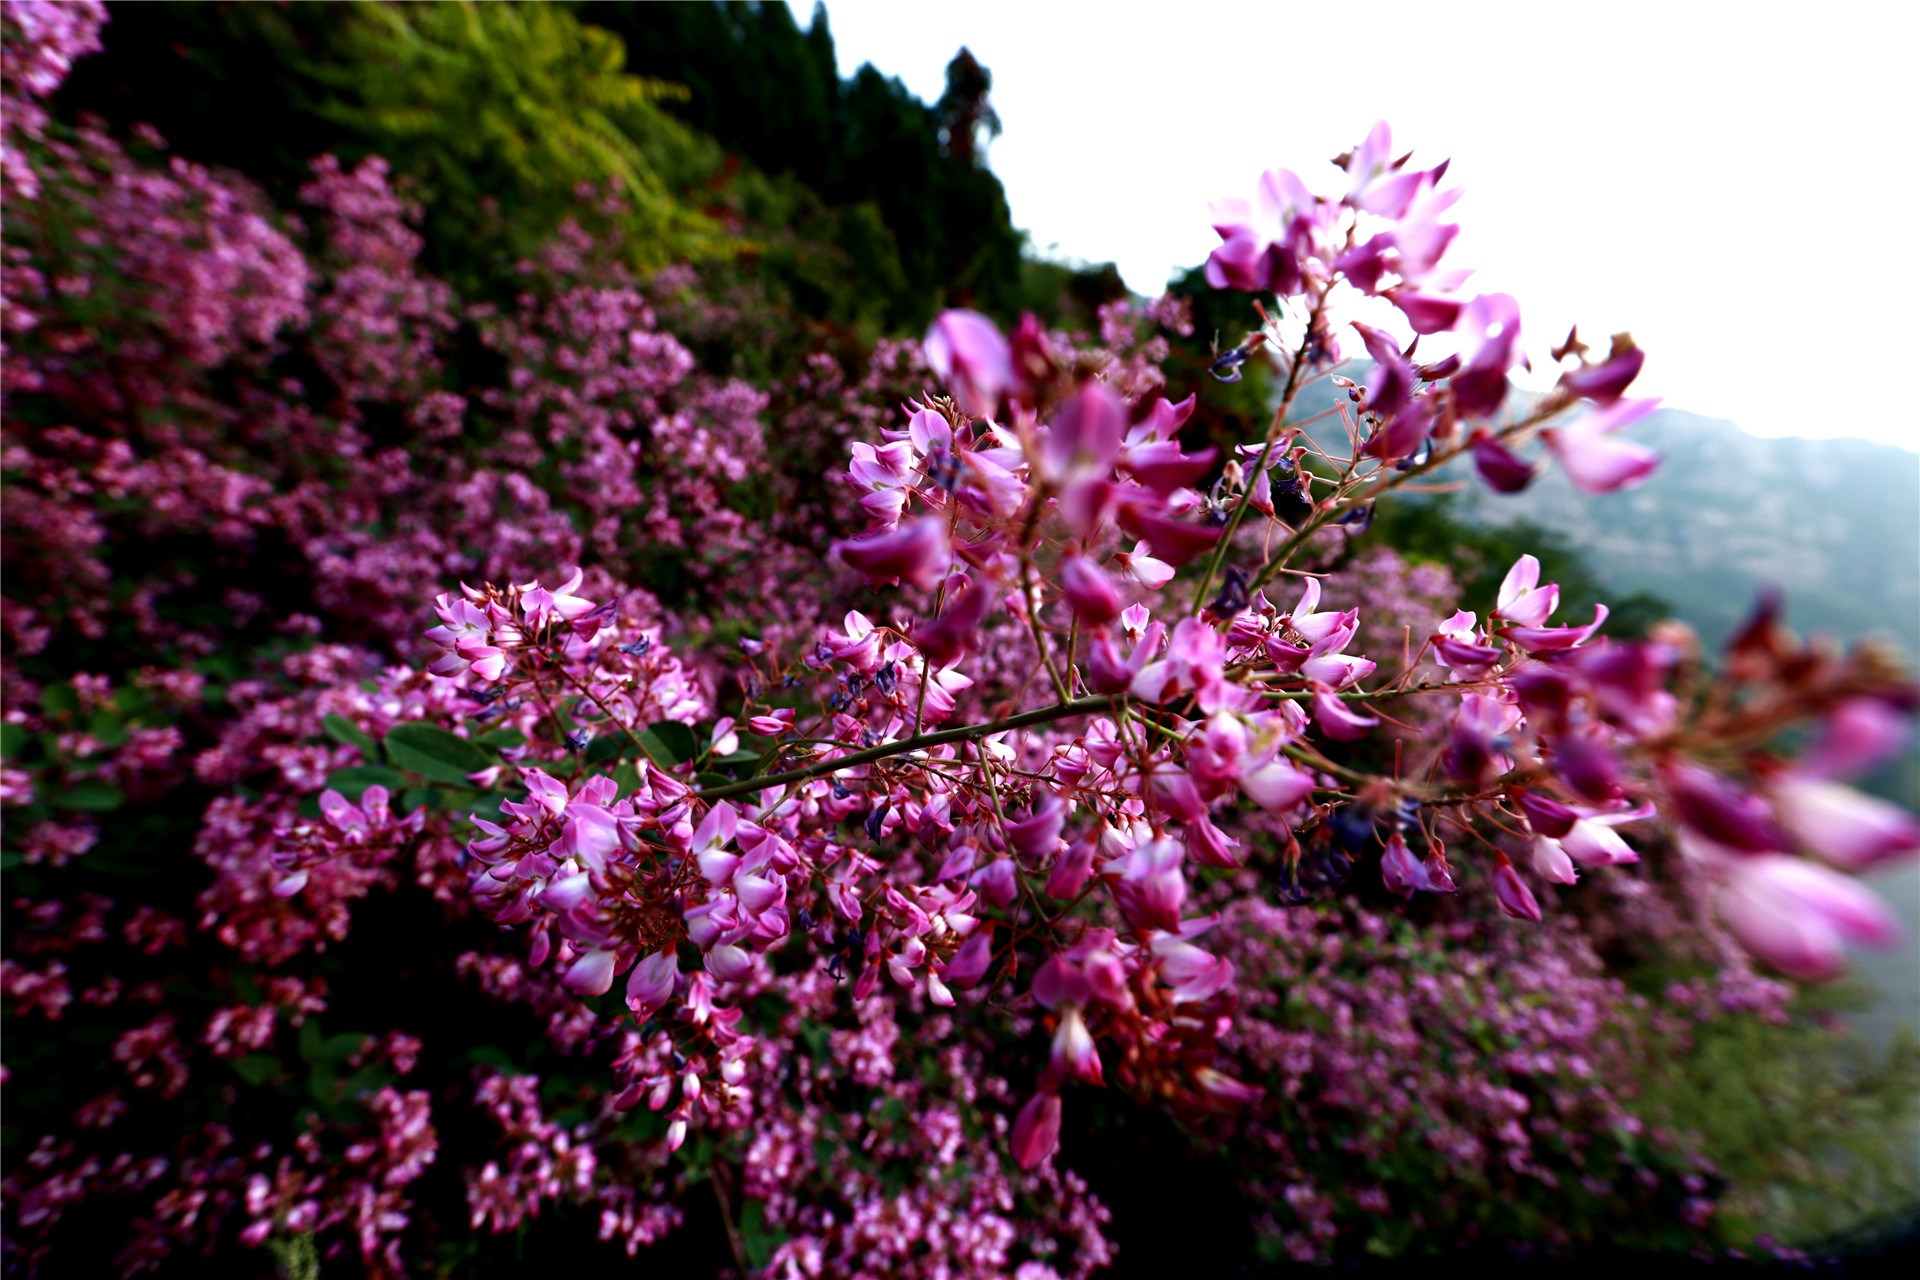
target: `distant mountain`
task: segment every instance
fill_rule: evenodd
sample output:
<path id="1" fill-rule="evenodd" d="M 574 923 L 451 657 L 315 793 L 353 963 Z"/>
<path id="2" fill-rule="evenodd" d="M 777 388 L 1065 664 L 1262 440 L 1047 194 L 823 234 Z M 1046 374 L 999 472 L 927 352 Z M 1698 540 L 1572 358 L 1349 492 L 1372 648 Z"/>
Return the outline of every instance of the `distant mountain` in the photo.
<path id="1" fill-rule="evenodd" d="M 1892 641 L 1911 662 L 1920 663 L 1920 454 L 1863 440 L 1762 439 L 1747 435 L 1733 423 L 1663 408 L 1627 433 L 1662 454 L 1661 468 L 1639 488 L 1595 498 L 1581 493 L 1552 464 L 1525 493 L 1508 496 L 1491 492 L 1460 462 L 1439 475 L 1468 482 L 1452 501 L 1451 514 L 1472 524 L 1495 526 L 1527 522 L 1565 535 L 1607 587 L 1620 593 L 1645 591 L 1662 598 L 1714 648 L 1747 615 L 1759 590 L 1771 584 L 1786 592 L 1789 625 L 1802 634 L 1823 633 L 1849 644 L 1873 633 Z M 1334 391 L 1321 381 L 1296 406 L 1296 420 L 1332 406 Z M 1313 429 L 1323 444 L 1346 439 L 1336 426 Z M 1342 372 L 1364 379 L 1365 363 Z"/>
<path id="2" fill-rule="evenodd" d="M 1604 586 L 1620 594 L 1640 590 L 1660 596 L 1715 649 L 1747 614 L 1759 589 L 1771 584 L 1785 591 L 1788 623 L 1802 635 L 1822 633 L 1848 644 L 1873 634 L 1893 642 L 1910 663 L 1920 667 L 1920 454 L 1863 440 L 1759 439 L 1728 422 L 1666 408 L 1629 431 L 1664 457 L 1660 469 L 1639 488 L 1598 498 L 1580 494 L 1553 465 L 1522 495 L 1493 494 L 1460 463 L 1440 475 L 1468 481 L 1448 510 L 1455 519 L 1483 526 L 1527 522 L 1563 534 Z M 1895 907 L 1907 931 L 1907 945 L 1893 951 L 1863 951 L 1856 956 L 1856 973 L 1877 996 L 1849 1019 L 1883 1053 L 1900 1027 L 1920 1030 L 1920 869 L 1910 865 L 1867 877 Z M 1920 741 L 1862 782 L 1866 789 L 1920 808 Z M 1336 392 L 1322 381 L 1295 407 L 1298 420 L 1334 405 Z M 1312 434 L 1326 446 L 1349 447 L 1342 429 L 1315 426 Z M 1342 372 L 1364 380 L 1365 364 Z"/>
<path id="3" fill-rule="evenodd" d="M 1786 591 L 1789 623 L 1800 633 L 1824 633 L 1849 642 L 1877 633 L 1894 642 L 1910 660 L 1920 659 L 1920 454 L 1861 440 L 1758 439 L 1729 422 L 1663 408 L 1630 432 L 1664 457 L 1660 470 L 1637 489 L 1596 498 L 1578 493 L 1555 467 L 1523 494 L 1505 498 L 1476 484 L 1457 501 L 1456 513 L 1479 523 L 1525 520 L 1565 533 L 1586 555 L 1601 579 L 1621 590 L 1645 590 L 1664 598 L 1713 645 L 1722 640 L 1750 609 L 1757 590 L 1771 583 Z"/>

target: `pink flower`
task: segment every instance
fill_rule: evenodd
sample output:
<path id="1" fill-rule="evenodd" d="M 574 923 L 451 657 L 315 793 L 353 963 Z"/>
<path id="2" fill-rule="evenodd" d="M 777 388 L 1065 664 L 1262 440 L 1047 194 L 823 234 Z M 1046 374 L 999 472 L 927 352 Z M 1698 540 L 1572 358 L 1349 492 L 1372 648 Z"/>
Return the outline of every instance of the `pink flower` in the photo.
<path id="1" fill-rule="evenodd" d="M 1615 439 L 1613 434 L 1647 416 L 1659 403 L 1658 399 L 1620 400 L 1589 413 L 1565 427 L 1545 429 L 1541 435 L 1577 489 L 1590 494 L 1603 494 L 1634 486 L 1645 480 L 1659 466 L 1659 455 L 1645 446 Z"/>
<path id="2" fill-rule="evenodd" d="M 987 973 L 992 961 L 992 936 L 990 926 L 978 927 L 940 968 L 940 975 L 948 986 L 965 989 L 977 984 Z"/>
<path id="3" fill-rule="evenodd" d="M 1081 622 L 1094 627 L 1104 626 L 1115 619 L 1123 606 L 1121 598 L 1112 580 L 1102 569 L 1086 556 L 1075 554 L 1063 558 L 1058 569 L 1063 594 Z"/>
<path id="4" fill-rule="evenodd" d="M 1207 280 L 1214 287 L 1289 295 L 1298 292 L 1303 283 L 1300 259 L 1311 248 L 1313 232 L 1319 217 L 1318 201 L 1293 172 L 1281 169 L 1266 172 L 1260 179 L 1253 202 L 1234 196 L 1214 201 L 1212 207 L 1213 226 L 1224 242 L 1209 255 L 1205 269 Z"/>
<path id="5" fill-rule="evenodd" d="M 1151 556 L 1147 542 L 1138 540 L 1130 552 L 1116 552 L 1113 558 L 1123 574 L 1151 590 L 1157 590 L 1171 580 L 1175 572 L 1175 566 Z"/>
<path id="6" fill-rule="evenodd" d="M 1323 686 L 1315 686 L 1313 694 L 1314 721 L 1325 736 L 1338 741 L 1351 741 L 1364 736 L 1379 723 L 1378 718 L 1354 710 L 1332 690 Z"/>
<path id="7" fill-rule="evenodd" d="M 1173 990 L 1175 1004 L 1207 1000 L 1230 985 L 1235 970 L 1231 962 L 1207 952 L 1189 940 L 1212 925 L 1211 918 L 1186 922 L 1179 934 L 1158 934 L 1151 940 L 1150 948 L 1158 963 L 1161 976 Z"/>
<path id="8" fill-rule="evenodd" d="M 1493 617 L 1523 627 L 1541 627 L 1557 608 L 1559 600 L 1559 589 L 1556 583 L 1538 587 L 1540 564 L 1536 557 L 1525 553 L 1510 567 L 1501 584 Z"/>
<path id="9" fill-rule="evenodd" d="M 1615 337 L 1614 351 L 1605 362 L 1586 365 L 1563 374 L 1560 380 L 1561 387 L 1573 394 L 1591 399 L 1598 405 L 1607 406 L 1616 402 L 1637 376 L 1644 363 L 1645 353 L 1633 345 L 1625 335 Z"/>
<path id="10" fill-rule="evenodd" d="M 794 731 L 794 711 L 790 708 L 782 708 L 765 715 L 756 715 L 749 718 L 746 723 L 750 731 L 757 735 L 768 737 L 777 736 Z"/>
<path id="11" fill-rule="evenodd" d="M 1501 912 L 1509 917 L 1537 923 L 1542 919 L 1542 912 L 1532 892 L 1504 855 L 1499 855 L 1493 876 L 1496 901 Z"/>
<path id="12" fill-rule="evenodd" d="M 1114 897 L 1123 914 L 1136 929 L 1175 932 L 1179 931 L 1187 887 L 1182 870 L 1184 855 L 1180 843 L 1168 837 L 1144 842 L 1122 863 L 1120 881 L 1114 886 Z"/>
<path id="13" fill-rule="evenodd" d="M 1056 1092 L 1044 1091 L 1035 1095 L 1023 1106 L 1016 1119 L 1011 1136 L 1012 1155 L 1021 1169 L 1032 1169 L 1057 1150 L 1061 1120 L 1061 1100 Z"/>
<path id="14" fill-rule="evenodd" d="M 934 668 L 948 666 L 972 650 L 978 639 L 980 627 L 1000 598 L 999 590 L 983 580 L 961 577 L 950 588 L 945 607 L 938 618 L 913 632 L 913 641 Z"/>
<path id="15" fill-rule="evenodd" d="M 1879 897 L 1853 879 L 1784 853 L 1716 860 L 1724 880 L 1716 901 L 1721 917 L 1748 951 L 1792 977 L 1818 980 L 1836 975 L 1842 968 L 1844 943 L 1897 946 L 1902 934 L 1897 918 Z"/>
<path id="16" fill-rule="evenodd" d="M 1517 302 L 1508 294 L 1489 294 L 1476 297 L 1465 306 L 1456 328 L 1462 343 L 1461 356 L 1465 367 L 1453 376 L 1450 384 L 1458 412 L 1465 417 L 1486 417 L 1497 411 L 1506 393 L 1508 372 L 1518 360 L 1517 341 L 1520 330 L 1520 316 Z"/>
<path id="17" fill-rule="evenodd" d="M 573 594 L 583 581 L 583 571 L 577 568 L 562 586 L 551 591 L 541 587 L 537 581 L 520 586 L 522 606 L 528 630 L 537 630 L 555 617 L 571 624 L 579 624 L 598 607 L 593 603 Z M 581 639 L 591 639 L 595 627 L 581 635 Z"/>
<path id="18" fill-rule="evenodd" d="M 962 410 L 975 418 L 992 418 L 1004 393 L 1015 383 L 1011 349 L 1003 335 L 990 320 L 974 311 L 948 309 L 937 317 L 925 338 L 924 352 L 928 365 L 951 389 Z"/>
<path id="19" fill-rule="evenodd" d="M 1878 698 L 1852 698 L 1840 704 L 1827 717 L 1821 733 L 1796 766 L 1803 776 L 1834 778 L 1854 776 L 1894 756 L 1906 740 L 1909 719 Z"/>
<path id="20" fill-rule="evenodd" d="M 1068 1004 L 1062 1010 L 1052 1043 L 1048 1075 L 1056 1079 L 1069 1077 L 1098 1085 L 1104 1085 L 1100 1057 L 1077 1004 Z"/>
<path id="21" fill-rule="evenodd" d="M 1473 460 L 1476 470 L 1491 489 L 1501 493 L 1513 493 L 1523 491 L 1537 475 L 1537 469 L 1510 450 L 1490 432 L 1483 428 L 1475 430 L 1470 439 Z"/>
<path id="22" fill-rule="evenodd" d="M 572 963 L 563 977 L 563 984 L 578 996 L 602 996 L 610 989 L 615 973 L 616 953 L 608 950 L 590 950 L 582 953 Z"/>
<path id="23" fill-rule="evenodd" d="M 626 1005 L 642 1021 L 652 1016 L 672 998 L 679 974 L 677 956 L 671 947 L 644 958 L 630 975 L 626 992 Z"/>
<path id="24" fill-rule="evenodd" d="M 1710 770 L 1687 761 L 1673 761 L 1660 771 L 1676 814 L 1687 829 L 1726 849 L 1755 853 L 1765 853 L 1780 850 L 1786 844 L 1763 802 Z"/>
<path id="25" fill-rule="evenodd" d="M 1070 844 L 1059 853 L 1051 870 L 1045 888 L 1050 897 L 1069 899 L 1078 895 L 1090 877 L 1095 858 L 1099 851 L 1098 829 L 1094 828 Z"/>
<path id="26" fill-rule="evenodd" d="M 1241 788 L 1254 803 L 1270 811 L 1286 810 L 1308 798 L 1316 784 L 1313 775 L 1299 768 L 1281 756 L 1244 774 L 1240 780 Z"/>
<path id="27" fill-rule="evenodd" d="M 1389 219 L 1397 219 L 1404 215 L 1426 174 L 1396 166 L 1389 125 L 1384 121 L 1375 122 L 1365 141 L 1349 154 L 1346 168 L 1353 181 L 1345 202 L 1355 208 Z"/>
<path id="28" fill-rule="evenodd" d="M 1852 872 L 1864 871 L 1893 859 L 1920 852 L 1920 819 L 1893 804 L 1871 797 L 1844 785 L 1790 772 L 1775 780 L 1769 788 L 1777 817 L 1802 846 L 1828 862 Z"/>
<path id="29" fill-rule="evenodd" d="M 1353 326 L 1361 335 L 1364 343 L 1374 362 L 1374 369 L 1367 388 L 1367 408 L 1382 419 L 1391 419 L 1407 405 L 1415 388 L 1415 375 L 1412 367 L 1390 335 L 1372 326 L 1354 321 Z M 1385 459 L 1400 454 L 1382 454 Z"/>
<path id="30" fill-rule="evenodd" d="M 1188 617 L 1176 624 L 1165 658 L 1147 665 L 1134 678 L 1131 689 L 1134 696 L 1151 703 L 1161 703 L 1186 695 L 1194 695 L 1203 711 L 1211 712 L 1219 709 L 1224 690 L 1221 674 L 1227 654 L 1219 633 L 1199 619 Z"/>
<path id="31" fill-rule="evenodd" d="M 832 543 L 831 552 L 841 562 L 865 575 L 874 584 L 890 584 L 905 580 L 923 589 L 933 586 L 952 562 L 952 551 L 947 518 L 941 515 L 928 515 L 890 532 Z"/>

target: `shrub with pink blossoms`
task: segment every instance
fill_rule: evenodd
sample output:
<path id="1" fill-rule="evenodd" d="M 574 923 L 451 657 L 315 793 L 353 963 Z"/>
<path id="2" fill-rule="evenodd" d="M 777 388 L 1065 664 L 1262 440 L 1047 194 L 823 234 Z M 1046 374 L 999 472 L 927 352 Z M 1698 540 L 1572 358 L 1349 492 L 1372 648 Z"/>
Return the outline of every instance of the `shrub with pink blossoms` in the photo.
<path id="1" fill-rule="evenodd" d="M 391 1275 L 531 1229 L 603 1264 L 623 1252 L 763 1275 L 1087 1275 L 1113 1261 L 1116 1224 L 1075 1147 L 1092 1095 L 1245 1132 L 1264 1154 L 1243 1181 L 1288 1254 L 1337 1257 L 1446 1168 L 1422 1229 L 1464 1235 L 1463 1185 L 1555 1192 L 1575 1151 L 1627 1158 L 1594 1202 L 1647 1192 L 1688 1244 L 1707 1242 L 1712 1195 L 1684 1141 L 1631 1149 L 1594 1133 L 1635 1119 L 1621 1076 L 1667 1028 L 1600 969 L 1574 904 L 1672 839 L 1729 935 L 1790 976 L 1816 976 L 1890 929 L 1848 872 L 1912 854 L 1915 828 L 1846 782 L 1895 742 L 1913 687 L 1877 655 L 1806 649 L 1761 615 L 1712 678 L 1683 632 L 1609 643 L 1601 618 L 1567 619 L 1530 556 L 1485 600 L 1382 559 L 1344 563 L 1344 541 L 1396 487 L 1458 457 L 1500 489 L 1524 484 L 1535 439 L 1587 489 L 1624 487 L 1651 464 L 1622 438 L 1637 351 L 1578 361 L 1533 412 L 1501 416 L 1520 323 L 1513 299 L 1462 294 L 1441 172 L 1396 166 L 1384 127 L 1346 160 L 1335 196 L 1279 173 L 1219 212 L 1218 282 L 1276 292 L 1258 347 L 1279 354 L 1288 403 L 1338 360 L 1343 302 L 1384 297 L 1423 340 L 1352 325 L 1375 368 L 1355 390 L 1346 451 L 1318 446 L 1279 411 L 1265 436 L 1216 449 L 1186 436 L 1194 400 L 1157 367 L 1188 321 L 1173 303 L 1109 308 L 1095 339 L 949 311 L 926 340 L 760 387 L 706 370 L 660 316 L 715 331 L 686 272 L 640 282 L 575 226 L 519 269 L 510 306 L 469 306 L 423 272 L 410 209 L 379 162 L 316 161 L 303 227 L 241 179 L 45 121 L 21 144 L 38 192 L 6 221 L 6 716 L 8 1081 L 7 1266 L 18 1270 L 191 1268 L 253 1248 Z M 1419 1101 L 1450 1116 L 1407 1178 L 1354 1186 L 1300 1154 L 1329 1124 L 1376 1116 L 1342 1158 L 1373 1161 Z M 1390 921 L 1452 894 L 1462 923 L 1399 939 Z M 1283 908 L 1346 883 L 1386 901 Z M 1789 761 L 1768 744 L 1811 721 L 1819 743 Z M 1376 959 L 1371 986 L 1340 966 Z"/>

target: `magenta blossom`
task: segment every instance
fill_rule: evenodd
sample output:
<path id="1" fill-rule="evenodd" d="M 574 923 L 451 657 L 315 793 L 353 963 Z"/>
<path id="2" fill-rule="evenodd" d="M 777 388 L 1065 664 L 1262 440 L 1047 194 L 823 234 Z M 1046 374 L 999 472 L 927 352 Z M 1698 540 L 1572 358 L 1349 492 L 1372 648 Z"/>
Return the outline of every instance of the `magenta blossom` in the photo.
<path id="1" fill-rule="evenodd" d="M 1292 171 L 1277 169 L 1261 175 L 1253 201 L 1237 197 L 1218 199 L 1212 205 L 1213 226 L 1224 242 L 1211 253 L 1206 264 L 1206 279 L 1216 288 L 1232 288 L 1288 295 L 1298 292 L 1303 282 L 1300 258 L 1309 250 L 1320 216 L 1318 200 Z"/>
<path id="2" fill-rule="evenodd" d="M 991 418 L 1005 393 L 1014 383 L 1011 347 L 995 325 L 988 318 L 970 310 L 947 310 L 937 317 L 925 338 L 924 351 L 928 365 L 951 389 L 962 410 L 975 418 Z"/>
<path id="3" fill-rule="evenodd" d="M 1541 435 L 1577 489 L 1595 496 L 1633 487 L 1644 481 L 1659 466 L 1659 455 L 1645 446 L 1615 438 L 1615 433 L 1647 416 L 1659 404 L 1658 399 L 1620 400 L 1589 413 L 1565 427 L 1545 429 Z"/>
<path id="4" fill-rule="evenodd" d="M 946 517 L 930 514 L 891 532 L 832 543 L 832 552 L 841 562 L 862 573 L 873 583 L 896 583 L 903 580 L 923 589 L 933 586 L 951 563 L 953 554 Z"/>
<path id="5" fill-rule="evenodd" d="M 1893 947 L 1903 936 L 1897 919 L 1881 899 L 1858 882 L 1802 859 L 1780 853 L 1716 860 L 1723 883 L 1716 902 L 1722 919 L 1749 950 L 1782 972 L 1801 979 L 1827 979 L 1840 971 L 1846 942 Z"/>

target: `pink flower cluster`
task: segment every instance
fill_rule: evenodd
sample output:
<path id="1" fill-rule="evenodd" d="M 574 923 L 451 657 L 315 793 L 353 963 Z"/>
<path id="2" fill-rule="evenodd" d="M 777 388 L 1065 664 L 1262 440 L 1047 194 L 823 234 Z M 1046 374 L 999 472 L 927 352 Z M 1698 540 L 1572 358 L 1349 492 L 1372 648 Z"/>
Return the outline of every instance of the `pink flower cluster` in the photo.
<path id="1" fill-rule="evenodd" d="M 1249 1178 L 1289 1253 L 1329 1257 L 1355 1232 L 1311 1145 L 1357 1114 L 1382 1122 L 1341 1149 L 1349 1171 L 1435 1113 L 1429 1166 L 1560 1191 L 1558 1155 L 1632 1121 L 1619 1019 L 1645 1011 L 1599 971 L 1559 902 L 1616 890 L 1671 840 L 1731 936 L 1789 976 L 1823 975 L 1891 925 L 1850 873 L 1920 849 L 1914 820 L 1846 785 L 1897 743 L 1912 686 L 1878 657 L 1802 647 L 1762 613 L 1702 700 L 1681 696 L 1691 637 L 1609 642 L 1600 617 L 1567 623 L 1531 556 L 1485 601 L 1381 554 L 1348 564 L 1345 540 L 1394 487 L 1458 457 L 1507 490 L 1533 474 L 1517 451 L 1537 435 L 1584 488 L 1619 488 L 1651 464 L 1612 433 L 1645 409 L 1621 397 L 1640 361 L 1630 343 L 1575 368 L 1525 416 L 1500 418 L 1520 331 L 1511 299 L 1460 295 L 1442 173 L 1395 162 L 1383 127 L 1348 159 L 1337 199 L 1278 172 L 1219 214 L 1215 283 L 1281 294 L 1260 344 L 1281 354 L 1289 399 L 1333 368 L 1338 304 L 1383 296 L 1440 359 L 1361 326 L 1375 370 L 1349 399 L 1350 450 L 1323 449 L 1280 414 L 1263 440 L 1200 442 L 1158 363 L 1191 325 L 1177 302 L 1110 307 L 1094 340 L 948 311 L 926 336 L 759 387 L 704 371 L 692 352 L 739 320 L 678 271 L 641 283 L 577 226 L 520 268 L 511 306 L 467 306 L 420 268 L 421 242 L 383 164 L 316 161 L 305 228 L 243 180 L 32 113 L 99 28 L 98 6 L 7 4 L 5 453 L 8 572 L 0 611 L 9 900 L 1 979 L 8 1021 L 7 1266 L 128 1272 L 268 1243 L 396 1275 L 468 1230 L 495 1235 L 547 1218 L 630 1255 L 715 1212 L 741 1273 L 1084 1277 L 1111 1261 L 1114 1222 L 1072 1160 L 1074 1107 L 1095 1088 L 1204 1126 L 1243 1123 L 1267 1162 Z M 1355 867 L 1418 911 L 1460 911 L 1471 925 L 1402 947 L 1384 915 L 1352 906 L 1281 910 L 1343 882 Z M 1717 954 L 1721 978 L 1674 1004 L 1775 1006 L 1779 990 Z M 498 378 L 453 382 L 463 323 L 499 361 Z M 1659 1154 L 1619 1176 L 1687 1187 L 1687 1159 Z M 1407 1189 L 1381 1182 L 1350 1197 L 1374 1219 L 1402 1210 Z M 1808 722 L 1821 736 L 1790 763 L 1754 748 Z"/>

